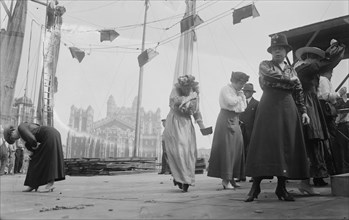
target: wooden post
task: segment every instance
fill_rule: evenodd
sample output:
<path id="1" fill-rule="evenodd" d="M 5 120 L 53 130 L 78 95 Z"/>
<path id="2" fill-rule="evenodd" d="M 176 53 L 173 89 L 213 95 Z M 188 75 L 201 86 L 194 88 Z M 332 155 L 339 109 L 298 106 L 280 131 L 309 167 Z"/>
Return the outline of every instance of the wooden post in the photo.
<path id="1" fill-rule="evenodd" d="M 134 148 L 133 153 L 133 157 L 137 157 L 140 143 L 140 111 L 142 98 L 143 70 L 143 66 L 140 67 L 139 76 L 139 85 L 138 89 L 137 106 L 136 120 L 135 137 Z M 148 0 L 145 0 L 145 5 L 144 24 L 143 28 L 142 47 L 141 52 L 143 52 L 144 51 L 146 27 L 147 16 L 148 4 Z"/>

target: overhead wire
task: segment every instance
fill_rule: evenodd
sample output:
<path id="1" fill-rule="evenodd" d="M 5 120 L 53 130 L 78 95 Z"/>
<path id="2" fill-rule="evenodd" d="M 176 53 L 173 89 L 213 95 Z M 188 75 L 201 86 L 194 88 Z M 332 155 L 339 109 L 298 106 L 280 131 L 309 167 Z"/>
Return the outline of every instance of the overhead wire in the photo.
<path id="1" fill-rule="evenodd" d="M 117 67 L 115 72 L 116 72 L 113 77 L 110 84 L 109 89 L 109 93 L 110 93 L 112 86 L 112 85 L 116 79 L 118 74 L 119 74 L 120 67 L 123 62 L 123 61 L 125 57 L 125 53 L 123 53 L 122 59 L 121 57 L 119 64 L 118 62 Z M 125 104 L 126 100 L 129 100 L 130 95 L 131 97 L 131 92 L 134 90 L 137 85 L 136 86 L 135 82 L 131 90 L 126 96 L 124 96 L 125 99 L 123 101 L 123 107 Z M 138 13 L 138 19 L 140 19 L 140 17 L 142 14 L 143 13 Z M 109 96 L 107 96 L 104 101 L 105 102 L 106 102 Z M 132 35 L 136 34 L 135 33 L 135 31 L 133 31 Z M 126 86 L 126 82 L 124 85 Z M 123 90 L 127 91 L 126 89 Z M 118 113 L 119 112 L 115 113 L 118 114 Z M 101 115 L 101 110 L 100 113 Z M 121 109 L 120 110 L 121 112 Z"/>
<path id="2" fill-rule="evenodd" d="M 120 0 L 114 0 L 113 2 L 97 7 L 92 8 L 84 10 L 73 11 L 70 13 L 78 13 L 89 12 L 94 10 L 98 10 L 102 8 L 108 7 L 109 6 L 120 2 Z"/>
<path id="3" fill-rule="evenodd" d="M 243 0 L 239 3 L 233 8 L 223 12 L 209 19 L 203 24 L 197 27 L 196 29 L 199 29 L 212 23 L 220 19 L 229 15 L 234 8 L 239 6 L 245 0 Z M 156 47 L 166 44 L 170 42 L 179 38 L 181 34 L 182 33 L 178 33 L 174 35 L 173 35 L 162 41 L 160 41 L 156 43 Z M 213 1 L 215 2 L 206 2 L 202 5 L 197 7 L 200 9 L 196 11 L 198 11 L 198 12 L 210 7 L 218 2 L 218 0 Z M 126 29 L 127 28 L 132 29 L 135 27 L 139 27 L 144 25 L 142 24 L 134 24 L 132 25 L 127 25 L 116 28 L 114 28 L 118 30 L 124 28 L 125 31 Z M 162 21 L 166 21 L 166 20 L 178 17 L 179 15 L 174 15 L 176 16 L 171 16 L 166 18 L 155 20 L 146 23 L 149 24 L 154 23 Z M 173 26 L 179 23 L 181 21 L 178 21 L 173 25 L 169 27 L 165 28 L 165 30 L 168 30 Z M 98 31 L 96 30 L 87 30 L 83 31 L 77 31 L 80 32 L 85 32 Z M 116 48 L 115 46 L 111 46 L 109 47 L 104 47 L 104 50 L 108 48 L 112 49 Z M 87 21 L 80 19 L 78 19 L 87 23 L 89 23 Z M 102 27 L 101 25 L 93 24 L 93 25 Z M 152 28 L 161 29 L 161 28 L 152 27 Z M 89 48 L 92 49 L 99 49 L 97 48 Z M 137 48 L 133 48 L 137 50 L 139 49 Z M 77 19 L 79 18 L 74 18 Z"/>
<path id="4" fill-rule="evenodd" d="M 254 73 L 257 74 L 257 72 L 253 67 L 250 62 L 248 62 L 249 60 L 242 51 L 239 46 L 234 40 L 234 37 L 231 37 L 231 41 L 237 49 L 241 55 L 244 59 L 244 60 Z M 225 26 L 223 25 L 222 24 L 222 29 L 227 33 L 225 34 L 229 35 L 229 32 L 227 31 Z M 241 2 L 239 3 L 241 4 L 244 0 Z"/>

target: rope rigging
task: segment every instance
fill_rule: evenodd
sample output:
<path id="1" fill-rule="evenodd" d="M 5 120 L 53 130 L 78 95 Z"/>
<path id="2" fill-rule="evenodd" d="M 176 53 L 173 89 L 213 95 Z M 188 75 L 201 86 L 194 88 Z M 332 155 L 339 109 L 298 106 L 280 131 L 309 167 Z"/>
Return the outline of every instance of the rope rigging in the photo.
<path id="1" fill-rule="evenodd" d="M 103 29 L 118 30 L 124 31 L 131 30 L 136 28 L 140 28 L 144 25 L 140 23 L 139 24 L 135 24 L 120 26 L 116 28 L 108 28 L 101 25 L 85 21 L 86 20 L 69 15 L 65 15 L 68 17 L 85 22 L 94 26 L 102 28 L 102 29 L 82 30 L 74 30 L 73 33 L 82 33 L 97 32 Z M 169 30 L 180 23 L 183 18 L 183 13 L 175 15 L 164 18 L 146 22 L 146 25 L 157 23 L 170 20 L 175 18 L 179 18 L 181 19 L 170 26 L 165 28 L 160 27 L 149 26 L 150 28 L 157 29 L 165 31 Z M 236 5 L 232 8 L 220 13 L 213 17 L 206 20 L 203 24 L 199 25 L 196 29 L 202 28 L 231 14 L 233 10 L 246 0 L 242 0 Z M 156 44 L 156 47 L 167 44 L 168 43 L 179 38 L 182 33 L 178 33 L 158 42 L 148 43 L 145 44 Z M 212 2 L 209 1 L 197 7 L 197 13 L 211 7 L 220 1 L 216 0 Z M 126 49 L 124 48 L 130 49 L 139 50 L 139 47 L 133 48 L 128 45 L 121 46 L 103 46 L 102 49 Z M 81 49 L 97 50 L 101 47 L 95 46 L 94 48 L 78 47 Z M 63 32 L 72 32 L 72 30 L 67 29 L 63 27 L 61 30 Z M 35 15 L 31 13 L 33 16 Z M 135 45 L 138 46 L 140 45 Z"/>

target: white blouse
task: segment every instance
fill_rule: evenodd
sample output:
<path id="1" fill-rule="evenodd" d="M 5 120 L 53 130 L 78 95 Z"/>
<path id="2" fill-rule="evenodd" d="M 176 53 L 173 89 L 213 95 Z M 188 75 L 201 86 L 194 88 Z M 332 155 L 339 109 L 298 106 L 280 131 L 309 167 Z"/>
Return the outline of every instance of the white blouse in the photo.
<path id="1" fill-rule="evenodd" d="M 236 113 L 240 113 L 245 111 L 246 107 L 247 107 L 246 98 L 242 90 L 238 91 L 231 85 L 233 84 L 228 84 L 221 89 L 219 97 L 219 102 L 221 109 L 223 109 L 236 112 Z"/>
<path id="2" fill-rule="evenodd" d="M 332 84 L 328 78 L 323 76 L 320 76 L 318 92 L 318 98 L 321 99 L 331 102 L 332 104 L 336 103 L 336 99 L 340 97 L 338 92 L 335 92 L 333 88 Z"/>

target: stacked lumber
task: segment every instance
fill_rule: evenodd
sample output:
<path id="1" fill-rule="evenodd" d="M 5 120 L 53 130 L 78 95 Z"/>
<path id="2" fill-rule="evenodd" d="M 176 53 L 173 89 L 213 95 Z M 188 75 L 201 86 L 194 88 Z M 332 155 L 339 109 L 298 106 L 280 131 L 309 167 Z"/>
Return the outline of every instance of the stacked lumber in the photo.
<path id="1" fill-rule="evenodd" d="M 126 174 L 144 172 L 154 172 L 156 169 L 156 157 L 147 158 L 133 157 L 132 158 L 126 157 L 122 158 L 70 158 L 64 159 L 65 165 L 65 171 L 66 175 L 92 176 L 93 175 L 109 175 Z"/>
<path id="2" fill-rule="evenodd" d="M 205 158 L 197 158 L 195 169 L 195 174 L 203 174 L 205 169 L 206 169 L 206 167 Z"/>
<path id="3" fill-rule="evenodd" d="M 77 176 L 109 175 L 132 174 L 148 172 L 155 172 L 161 164 L 157 163 L 155 158 L 145 158 L 135 157 L 131 158 L 127 157 L 123 157 L 121 158 L 68 158 L 64 159 L 65 165 L 65 171 L 66 175 Z M 195 173 L 198 174 L 203 174 L 206 167 L 205 158 L 198 158 L 196 162 Z"/>

